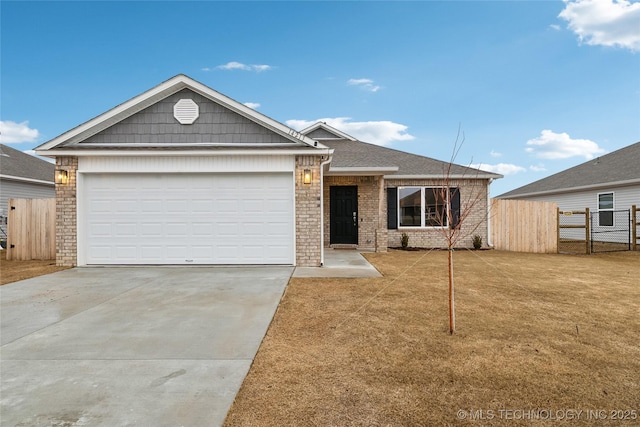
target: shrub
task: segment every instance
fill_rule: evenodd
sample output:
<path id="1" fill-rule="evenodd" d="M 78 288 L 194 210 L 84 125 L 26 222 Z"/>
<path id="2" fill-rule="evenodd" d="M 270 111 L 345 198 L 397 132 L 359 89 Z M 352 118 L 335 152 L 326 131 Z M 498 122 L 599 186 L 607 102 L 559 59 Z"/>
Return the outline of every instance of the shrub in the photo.
<path id="1" fill-rule="evenodd" d="M 403 249 L 406 249 L 408 247 L 409 237 L 407 233 L 402 233 L 401 240 L 401 245 Z"/>
<path id="2" fill-rule="evenodd" d="M 480 249 L 482 246 L 482 237 L 478 235 L 474 235 L 473 237 L 473 241 L 472 241 L 474 249 Z"/>

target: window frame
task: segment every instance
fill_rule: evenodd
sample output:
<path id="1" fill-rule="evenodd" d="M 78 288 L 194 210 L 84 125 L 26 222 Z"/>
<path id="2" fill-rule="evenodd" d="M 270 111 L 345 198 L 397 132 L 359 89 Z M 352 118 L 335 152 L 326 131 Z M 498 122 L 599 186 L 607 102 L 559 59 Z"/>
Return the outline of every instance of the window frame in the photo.
<path id="1" fill-rule="evenodd" d="M 451 212 L 451 190 L 444 186 L 397 186 L 397 229 L 444 229 L 449 228 L 451 222 L 448 214 Z M 401 191 L 406 189 L 420 189 L 420 225 L 402 225 L 402 222 Z M 426 194 L 427 190 L 435 191 L 436 190 L 441 191 L 439 190 L 446 189 L 446 200 L 443 206 L 443 214 L 445 218 L 445 223 L 441 225 L 427 225 L 427 213 Z"/>
<path id="2" fill-rule="evenodd" d="M 609 192 L 597 193 L 598 221 L 598 227 L 615 227 L 615 217 L 614 213 L 615 207 L 615 192 L 611 191 L 607 191 Z M 611 195 L 611 208 L 601 208 L 601 202 L 600 197 L 606 195 Z M 610 224 L 602 224 L 602 213 L 610 213 Z"/>

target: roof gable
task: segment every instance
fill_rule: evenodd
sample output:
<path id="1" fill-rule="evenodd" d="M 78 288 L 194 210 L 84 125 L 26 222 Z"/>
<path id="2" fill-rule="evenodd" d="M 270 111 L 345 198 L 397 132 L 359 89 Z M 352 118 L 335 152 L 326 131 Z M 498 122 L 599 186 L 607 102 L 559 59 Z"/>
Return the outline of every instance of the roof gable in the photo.
<path id="1" fill-rule="evenodd" d="M 284 144 L 292 147 L 297 143 L 277 133 L 189 89 L 185 88 L 128 117 L 108 128 L 82 141 L 81 145 L 101 146 L 105 145 L 116 146 L 121 144 L 136 145 L 157 145 L 172 144 L 189 145 L 212 144 Z M 185 100 L 192 100 L 199 108 L 198 118 L 190 125 L 181 124 L 174 116 L 174 106 Z"/>
<path id="2" fill-rule="evenodd" d="M 304 129 L 299 133 L 306 135 L 316 140 L 338 140 L 342 139 L 354 141 L 357 139 L 323 122 L 318 122 L 313 125 Z"/>
<path id="3" fill-rule="evenodd" d="M 85 123 L 39 146 L 36 150 L 42 152 L 62 148 L 89 148 L 100 144 L 121 147 L 128 145 L 136 147 L 162 145 L 182 146 L 193 145 L 204 146 L 249 144 L 248 136 L 244 142 L 240 136 L 243 132 L 249 135 L 262 135 L 259 141 L 251 141 L 256 144 L 266 143 L 271 144 L 283 143 L 295 147 L 308 147 L 327 148 L 310 138 L 184 75 L 178 75 L 163 83 L 123 103 Z M 173 108 L 181 96 L 195 98 L 204 103 L 200 112 L 206 118 L 200 117 L 191 125 L 181 125 L 173 116 Z M 199 132 L 206 130 L 218 137 L 218 141 L 202 141 L 203 135 L 197 136 Z M 179 138 L 174 137 L 176 129 L 180 129 Z M 220 137 L 224 133 L 237 136 Z M 228 125 L 235 131 L 230 133 Z M 171 107 L 171 113 L 164 110 Z"/>
<path id="4" fill-rule="evenodd" d="M 54 174 L 55 166 L 51 163 L 20 151 L 0 143 L 0 173 L 3 178 L 16 178 L 20 180 L 30 180 L 41 181 L 53 184 L 54 180 Z"/>
<path id="5" fill-rule="evenodd" d="M 622 184 L 628 184 L 640 182 L 640 142 L 631 145 L 608 154 L 591 160 L 505 193 L 496 197 L 501 198 L 508 198 L 559 192 L 582 189 L 592 187 Z"/>

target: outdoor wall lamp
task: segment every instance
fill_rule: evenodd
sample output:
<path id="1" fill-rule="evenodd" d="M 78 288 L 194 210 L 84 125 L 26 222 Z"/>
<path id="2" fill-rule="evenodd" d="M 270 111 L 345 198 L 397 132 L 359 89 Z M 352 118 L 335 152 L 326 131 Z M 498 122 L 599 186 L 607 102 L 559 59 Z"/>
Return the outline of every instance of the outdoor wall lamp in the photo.
<path id="1" fill-rule="evenodd" d="M 303 173 L 303 183 L 306 184 L 311 184 L 312 178 L 312 173 L 310 169 L 305 169 Z"/>
<path id="2" fill-rule="evenodd" d="M 55 179 L 55 183 L 64 185 L 68 184 L 69 180 L 69 174 L 67 170 L 59 170 L 57 171 L 56 172 Z"/>

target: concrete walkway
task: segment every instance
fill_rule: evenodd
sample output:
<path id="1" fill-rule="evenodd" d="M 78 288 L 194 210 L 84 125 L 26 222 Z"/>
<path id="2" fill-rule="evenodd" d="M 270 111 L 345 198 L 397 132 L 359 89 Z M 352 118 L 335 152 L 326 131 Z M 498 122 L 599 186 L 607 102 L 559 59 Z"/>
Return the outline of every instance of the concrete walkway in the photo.
<path id="1" fill-rule="evenodd" d="M 220 426 L 247 373 L 272 318 L 292 271 L 292 267 L 167 267 L 117 268 L 73 269 L 1 286 L 0 425 L 6 426 Z"/>
<path id="2" fill-rule="evenodd" d="M 335 249 L 325 248 L 324 266 L 320 267 L 296 267 L 293 277 L 299 277 L 352 278 L 375 277 L 383 277 L 357 250 L 351 249 Z"/>

